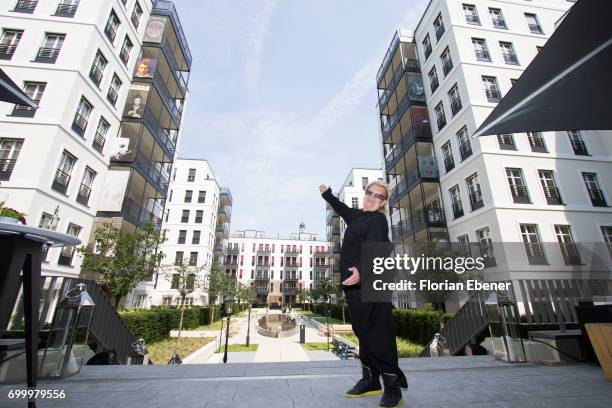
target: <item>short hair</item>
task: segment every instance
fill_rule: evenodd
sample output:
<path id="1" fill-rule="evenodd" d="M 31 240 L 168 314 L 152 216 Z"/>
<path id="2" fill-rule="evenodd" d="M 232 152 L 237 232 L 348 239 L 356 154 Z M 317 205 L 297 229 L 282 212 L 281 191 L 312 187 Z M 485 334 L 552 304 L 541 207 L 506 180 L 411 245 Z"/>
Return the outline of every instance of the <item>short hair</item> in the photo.
<path id="1" fill-rule="evenodd" d="M 378 210 L 385 213 L 389 212 L 388 204 L 391 197 L 391 190 L 387 184 L 381 181 L 377 180 L 371 182 L 367 185 L 366 190 L 370 188 L 370 186 L 375 185 L 380 187 L 384 189 L 386 193 L 386 201 L 384 205 Z"/>

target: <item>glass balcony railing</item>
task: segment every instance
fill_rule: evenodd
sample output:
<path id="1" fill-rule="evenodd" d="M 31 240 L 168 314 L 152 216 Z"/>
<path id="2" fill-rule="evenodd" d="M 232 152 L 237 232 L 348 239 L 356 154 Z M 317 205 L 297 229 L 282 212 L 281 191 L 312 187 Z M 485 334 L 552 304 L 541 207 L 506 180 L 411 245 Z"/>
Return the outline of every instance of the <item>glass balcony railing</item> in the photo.
<path id="1" fill-rule="evenodd" d="M 158 120 L 148 107 L 146 107 L 144 115 L 144 122 L 148 129 L 159 144 L 169 157 L 174 157 L 176 147 L 175 142 L 178 131 L 172 129 L 162 128 L 158 121 Z"/>
<path id="2" fill-rule="evenodd" d="M 188 66 L 191 67 L 192 61 L 192 56 L 184 33 L 176 10 L 173 2 L 166 0 L 155 0 L 153 4 L 152 14 L 165 15 L 169 16 L 172 22 L 178 39 L 184 56 Z"/>
<path id="3" fill-rule="evenodd" d="M 395 147 L 390 150 L 385 158 L 385 163 L 388 174 L 395 165 L 416 142 L 431 142 L 432 140 L 431 131 L 429 126 L 420 126 L 418 127 L 409 129 L 406 133 L 406 135 L 401 138 L 400 142 L 395 145 Z"/>
<path id="4" fill-rule="evenodd" d="M 137 226 L 144 226 L 148 222 L 152 222 L 158 231 L 161 228 L 162 220 L 151 211 L 143 207 L 134 201 L 126 197 L 125 197 L 123 202 L 122 213 L 126 220 Z"/>
<path id="5" fill-rule="evenodd" d="M 399 103 L 394 113 L 390 115 L 381 115 L 382 119 L 382 125 L 381 129 L 383 138 L 383 141 L 386 141 L 393 131 L 395 127 L 400 120 L 406 112 L 414 102 L 420 103 L 423 101 L 413 98 L 411 100 L 409 93 L 407 92 Z"/>
<path id="6" fill-rule="evenodd" d="M 134 167 L 154 186 L 165 196 L 167 192 L 169 184 L 169 178 L 167 174 L 164 174 L 158 166 L 156 166 L 156 162 L 150 160 L 145 158 L 139 151 L 134 158 Z"/>

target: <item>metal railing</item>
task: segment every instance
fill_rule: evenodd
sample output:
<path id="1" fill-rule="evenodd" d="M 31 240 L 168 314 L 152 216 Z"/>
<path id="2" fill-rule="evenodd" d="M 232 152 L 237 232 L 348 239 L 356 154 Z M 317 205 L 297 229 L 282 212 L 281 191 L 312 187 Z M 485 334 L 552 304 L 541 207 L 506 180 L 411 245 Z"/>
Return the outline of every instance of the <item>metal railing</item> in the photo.
<path id="1" fill-rule="evenodd" d="M 101 132 L 96 132 L 96 133 L 93 140 L 92 145 L 93 148 L 100 153 L 103 153 L 103 149 L 105 144 L 105 136 L 100 133 Z"/>
<path id="2" fill-rule="evenodd" d="M 76 201 L 86 206 L 88 205 L 89 198 L 91 193 L 91 187 L 84 184 L 80 184 L 77 196 Z"/>
<path id="3" fill-rule="evenodd" d="M 495 28 L 507 28 L 506 24 L 504 19 L 495 17 L 492 17 L 492 23 Z"/>
<path id="4" fill-rule="evenodd" d="M 446 75 L 452 70 L 453 66 L 452 59 L 451 61 L 450 57 L 443 61 L 443 69 L 444 75 Z"/>
<path id="5" fill-rule="evenodd" d="M 9 60 L 12 58 L 17 47 L 17 44 L 0 44 L 0 59 Z"/>
<path id="6" fill-rule="evenodd" d="M 476 49 L 475 51 L 475 55 L 478 61 L 490 61 L 490 55 L 488 51 L 483 49 Z"/>
<path id="7" fill-rule="evenodd" d="M 514 203 L 530 203 L 527 187 L 525 185 L 515 184 L 509 184 Z"/>
<path id="8" fill-rule="evenodd" d="M 60 52 L 60 48 L 40 47 L 38 51 L 37 55 L 34 62 L 47 63 L 55 63 Z"/>
<path id="9" fill-rule="evenodd" d="M 72 177 L 68 174 L 59 169 L 57 169 L 54 178 L 52 185 L 52 189 L 61 193 L 65 195 L 71 178 Z"/>
<path id="10" fill-rule="evenodd" d="M 467 23 L 469 24 L 473 24 L 480 25 L 480 23 L 479 19 L 477 15 L 469 14 L 465 14 L 465 18 Z"/>
<path id="11" fill-rule="evenodd" d="M 116 89 L 111 85 L 111 86 L 108 91 L 107 96 L 107 100 L 114 106 L 115 106 L 118 98 L 118 93 Z"/>
<path id="12" fill-rule="evenodd" d="M 559 243 L 563 259 L 566 265 L 580 265 L 582 264 L 578 249 L 576 243 Z"/>
<path id="13" fill-rule="evenodd" d="M 457 114 L 462 108 L 462 104 L 460 98 L 458 97 L 451 99 L 451 111 L 453 116 Z"/>
<path id="14" fill-rule="evenodd" d="M 134 163 L 136 168 L 155 186 L 164 194 L 167 192 L 169 183 L 169 177 L 165 174 L 156 166 L 156 162 L 150 160 L 146 158 L 138 151 L 134 158 Z"/>
<path id="15" fill-rule="evenodd" d="M 452 202 L 452 207 L 453 215 L 455 219 L 459 218 L 464 215 L 463 205 L 461 200 L 457 200 Z"/>
<path id="16" fill-rule="evenodd" d="M 120 58 L 122 62 L 123 62 L 126 66 L 129 60 L 129 56 L 131 49 L 129 52 L 128 49 L 124 44 L 121 49 L 120 52 Z"/>
<path id="17" fill-rule="evenodd" d="M 439 81 L 436 75 L 435 77 L 431 78 L 430 76 L 430 84 L 432 94 L 437 88 L 438 90 L 439 85 Z"/>
<path id="18" fill-rule="evenodd" d="M 80 135 L 83 136 L 87 127 L 88 123 L 88 119 L 83 116 L 79 113 L 77 112 L 74 117 L 72 125 L 72 129 Z"/>
<path id="19" fill-rule="evenodd" d="M 16 159 L 0 159 L 0 181 L 7 181 L 9 180 L 16 163 Z"/>
<path id="20" fill-rule="evenodd" d="M 149 107 L 146 107 L 144 114 L 144 122 L 148 129 L 150 131 L 154 138 L 165 151 L 169 156 L 173 157 L 176 150 L 176 145 L 173 139 L 170 134 L 174 129 L 163 128 L 156 117 L 151 111 Z"/>
<path id="21" fill-rule="evenodd" d="M 447 123 L 444 113 L 437 113 L 437 122 L 438 130 L 442 129 Z"/>
<path id="22" fill-rule="evenodd" d="M 501 101 L 501 96 L 499 92 L 496 88 L 487 88 L 485 92 L 487 97 L 487 101 L 495 103 Z"/>
<path id="23" fill-rule="evenodd" d="M 467 140 L 460 144 L 459 148 L 460 154 L 462 161 L 471 156 L 473 152 L 472 151 L 471 144 L 469 140 Z"/>
<path id="24" fill-rule="evenodd" d="M 38 0 L 18 0 L 18 1 L 13 11 L 18 12 L 29 13 L 33 13 L 35 9 L 38 2 Z"/>
<path id="25" fill-rule="evenodd" d="M 588 155 L 588 151 L 587 151 L 585 143 L 581 140 L 570 138 L 570 143 L 575 154 L 578 155 Z"/>
<path id="26" fill-rule="evenodd" d="M 101 82 L 103 77 L 103 73 L 101 69 L 97 66 L 95 64 L 91 67 L 90 71 L 89 76 L 96 85 L 97 86 L 99 86 Z"/>
<path id="27" fill-rule="evenodd" d="M 455 166 L 454 157 L 453 159 L 452 153 L 450 153 L 444 157 L 444 159 L 445 169 L 447 173 L 452 170 Z"/>
<path id="28" fill-rule="evenodd" d="M 114 43 L 115 37 L 116 39 L 117 30 L 117 26 L 113 25 L 110 21 L 106 24 L 104 31 L 104 32 L 111 43 Z"/>
<path id="29" fill-rule="evenodd" d="M 555 186 L 543 186 L 544 195 L 545 195 L 547 202 L 547 204 L 563 204 L 562 200 L 561 199 L 559 189 Z"/>
<path id="30" fill-rule="evenodd" d="M 162 222 L 161 219 L 148 209 L 144 208 L 140 205 L 131 199 L 126 197 L 123 202 L 122 215 L 125 216 L 127 220 L 138 226 L 142 226 L 148 222 L 152 222 L 158 231 L 161 227 Z"/>
<path id="31" fill-rule="evenodd" d="M 152 14 L 161 14 L 170 16 L 172 22 L 188 66 L 190 67 L 192 62 L 192 56 L 185 36 L 177 13 L 173 2 L 166 0 L 154 0 Z"/>
<path id="32" fill-rule="evenodd" d="M 445 31 L 445 29 L 444 24 L 441 24 L 435 28 L 436 38 L 438 40 L 441 38 Z"/>
<path id="33" fill-rule="evenodd" d="M 61 16 L 70 17 L 74 16 L 78 8 L 79 4 L 79 1 L 74 4 L 71 2 L 62 1 L 58 4 L 55 15 L 57 16 Z"/>
<path id="34" fill-rule="evenodd" d="M 515 54 L 511 53 L 503 53 L 503 57 L 506 64 L 518 65 L 518 60 Z"/>
<path id="35" fill-rule="evenodd" d="M 538 24 L 529 23 L 528 25 L 531 33 L 542 34 L 543 34 L 543 31 L 540 25 Z"/>
<path id="36" fill-rule="evenodd" d="M 432 53 L 432 49 L 431 44 L 428 44 L 424 49 L 425 56 L 425 60 L 427 60 L 431 54 Z"/>
<path id="37" fill-rule="evenodd" d="M 480 208 L 484 206 L 484 204 L 482 194 L 480 190 L 477 190 L 470 192 L 469 197 L 472 210 L 473 211 Z"/>
<path id="38" fill-rule="evenodd" d="M 607 205 L 605 198 L 603 194 L 602 190 L 601 190 L 597 188 L 587 188 L 588 193 L 593 206 L 600 207 L 606 207 Z"/>
<path id="39" fill-rule="evenodd" d="M 531 265 L 547 265 L 548 263 L 545 253 L 544 244 L 540 242 L 526 242 L 524 244 L 527 256 L 528 262 Z"/>

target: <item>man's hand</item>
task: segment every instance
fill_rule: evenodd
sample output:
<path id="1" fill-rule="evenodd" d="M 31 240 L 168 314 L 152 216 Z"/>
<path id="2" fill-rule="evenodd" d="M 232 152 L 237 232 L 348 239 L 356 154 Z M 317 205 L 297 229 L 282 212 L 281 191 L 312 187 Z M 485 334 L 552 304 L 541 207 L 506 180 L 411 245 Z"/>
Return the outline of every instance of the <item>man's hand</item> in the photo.
<path id="1" fill-rule="evenodd" d="M 342 284 L 347 286 L 354 285 L 358 284 L 360 281 L 360 274 L 357 268 L 358 267 L 352 267 L 347 269 L 352 272 L 352 275 L 348 278 L 343 281 Z"/>
<path id="2" fill-rule="evenodd" d="M 328 186 L 324 184 L 321 184 L 319 187 L 320 193 L 324 193 L 328 188 Z"/>

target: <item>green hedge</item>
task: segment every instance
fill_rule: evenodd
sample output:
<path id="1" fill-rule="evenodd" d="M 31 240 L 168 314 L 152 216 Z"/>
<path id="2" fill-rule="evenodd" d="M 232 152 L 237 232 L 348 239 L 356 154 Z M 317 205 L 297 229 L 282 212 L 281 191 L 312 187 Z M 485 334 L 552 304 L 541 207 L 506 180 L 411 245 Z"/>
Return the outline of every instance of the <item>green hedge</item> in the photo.
<path id="1" fill-rule="evenodd" d="M 440 331 L 440 319 L 442 318 L 446 323 L 453 315 L 448 313 L 444 314 L 427 308 L 425 309 L 393 309 L 393 317 L 396 334 L 397 336 L 418 344 L 425 345 L 432 339 L 434 334 Z M 338 305 L 331 305 L 331 317 L 342 320 L 342 307 Z M 315 314 L 325 315 L 325 304 L 311 304 L 311 309 Z M 345 307 L 345 317 L 347 324 L 351 322 L 348 310 L 348 307 Z"/>

